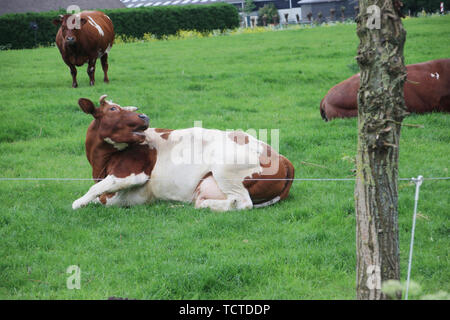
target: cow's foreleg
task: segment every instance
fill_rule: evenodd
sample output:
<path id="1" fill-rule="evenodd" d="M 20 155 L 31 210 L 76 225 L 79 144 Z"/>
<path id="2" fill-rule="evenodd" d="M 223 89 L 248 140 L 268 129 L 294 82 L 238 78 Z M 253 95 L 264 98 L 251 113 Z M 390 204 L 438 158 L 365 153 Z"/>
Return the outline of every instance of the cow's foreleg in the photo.
<path id="1" fill-rule="evenodd" d="M 89 59 L 87 71 L 88 75 L 90 79 L 90 85 L 93 86 L 95 82 L 95 72 L 96 58 L 93 58 Z"/>
<path id="2" fill-rule="evenodd" d="M 77 76 L 77 70 L 75 66 L 71 64 L 69 64 L 70 71 L 72 76 L 72 86 L 73 88 L 77 88 L 78 86 L 76 78 Z"/>
<path id="3" fill-rule="evenodd" d="M 103 71 L 104 73 L 104 81 L 105 83 L 109 83 L 108 74 L 107 76 L 108 68 L 108 53 L 105 53 L 101 58 L 101 62 Z"/>
<path id="4" fill-rule="evenodd" d="M 96 200 L 97 197 L 103 194 L 108 193 L 114 193 L 122 190 L 127 189 L 134 187 L 143 185 L 147 182 L 149 177 L 145 173 L 141 173 L 136 175 L 134 174 L 124 178 L 118 178 L 113 175 L 109 175 L 103 180 L 99 182 L 92 186 L 86 194 L 82 197 L 73 202 L 72 207 L 75 210 L 87 205 L 91 202 Z"/>

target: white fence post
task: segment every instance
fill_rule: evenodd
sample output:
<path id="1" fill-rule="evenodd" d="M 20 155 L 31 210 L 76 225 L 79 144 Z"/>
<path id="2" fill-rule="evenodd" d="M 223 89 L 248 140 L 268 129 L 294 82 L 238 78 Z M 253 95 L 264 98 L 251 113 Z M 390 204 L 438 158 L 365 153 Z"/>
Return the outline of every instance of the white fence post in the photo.
<path id="1" fill-rule="evenodd" d="M 414 239 L 415 227 L 417 213 L 417 209 L 419 197 L 419 193 L 420 187 L 423 181 L 423 176 L 418 176 L 418 178 L 412 178 L 411 180 L 415 183 L 416 187 L 415 192 L 415 201 L 414 208 L 413 221 L 411 235 L 410 249 L 409 256 L 408 269 L 406 286 L 405 299 L 406 301 L 408 298 L 409 287 L 410 281 L 410 277 L 412 260 L 413 248 Z"/>

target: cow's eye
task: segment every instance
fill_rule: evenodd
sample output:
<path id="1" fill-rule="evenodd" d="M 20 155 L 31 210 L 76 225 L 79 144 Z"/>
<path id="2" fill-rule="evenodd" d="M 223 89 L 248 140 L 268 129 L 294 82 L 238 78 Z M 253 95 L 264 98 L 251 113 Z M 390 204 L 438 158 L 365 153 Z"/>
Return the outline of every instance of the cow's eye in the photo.
<path id="1" fill-rule="evenodd" d="M 117 108 L 115 107 L 111 107 L 110 110 L 113 111 L 117 110 Z"/>

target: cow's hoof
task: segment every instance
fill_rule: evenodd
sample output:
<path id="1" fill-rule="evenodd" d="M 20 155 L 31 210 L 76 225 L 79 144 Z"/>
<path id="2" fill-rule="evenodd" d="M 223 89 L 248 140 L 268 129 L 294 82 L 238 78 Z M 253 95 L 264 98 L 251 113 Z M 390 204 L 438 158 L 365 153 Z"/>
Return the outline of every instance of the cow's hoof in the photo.
<path id="1" fill-rule="evenodd" d="M 79 209 L 86 205 L 84 202 L 79 199 L 75 201 L 74 201 L 72 205 L 72 209 L 75 210 Z"/>
<path id="2" fill-rule="evenodd" d="M 105 83 L 109 83 L 109 79 L 104 79 L 104 81 Z"/>
<path id="3" fill-rule="evenodd" d="M 198 208 L 205 209 L 210 209 L 210 210 L 218 212 L 222 212 L 230 210 L 229 201 L 223 200 L 219 200 L 207 199 L 202 201 Z"/>
<path id="4" fill-rule="evenodd" d="M 77 83 L 73 83 L 72 86 L 73 88 L 77 88 L 78 86 L 78 84 Z"/>
<path id="5" fill-rule="evenodd" d="M 90 84 L 90 86 L 94 86 L 94 82 L 91 81 Z"/>

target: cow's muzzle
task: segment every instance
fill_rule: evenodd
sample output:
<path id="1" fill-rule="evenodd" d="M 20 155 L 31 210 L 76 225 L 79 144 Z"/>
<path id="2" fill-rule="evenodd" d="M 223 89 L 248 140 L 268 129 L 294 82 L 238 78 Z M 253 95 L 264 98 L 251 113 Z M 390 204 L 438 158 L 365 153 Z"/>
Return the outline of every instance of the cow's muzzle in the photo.
<path id="1" fill-rule="evenodd" d="M 73 46 L 76 42 L 75 38 L 73 37 L 67 37 L 66 40 L 66 44 L 70 46 Z"/>
<path id="2" fill-rule="evenodd" d="M 133 133 L 137 135 L 144 135 L 143 131 L 145 131 L 149 126 L 149 119 L 147 115 L 143 114 L 139 114 L 138 117 L 144 121 L 144 124 L 136 128 Z"/>
<path id="3" fill-rule="evenodd" d="M 139 114 L 138 117 L 144 121 L 146 126 L 148 127 L 149 123 L 149 119 L 147 115 L 143 114 Z"/>

